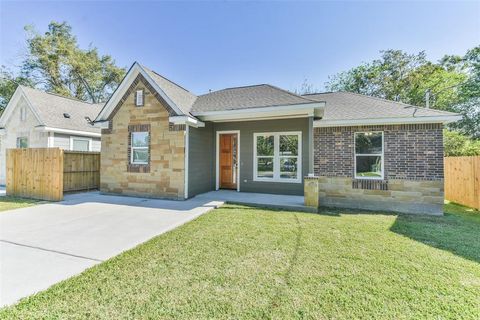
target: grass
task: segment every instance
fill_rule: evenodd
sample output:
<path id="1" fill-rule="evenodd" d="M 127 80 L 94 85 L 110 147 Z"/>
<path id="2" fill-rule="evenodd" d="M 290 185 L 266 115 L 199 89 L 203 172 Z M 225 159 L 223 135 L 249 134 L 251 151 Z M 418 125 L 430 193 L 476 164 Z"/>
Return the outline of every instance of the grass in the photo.
<path id="1" fill-rule="evenodd" d="M 339 210 L 326 211 L 322 214 L 283 212 L 228 205 L 213 211 L 173 231 L 155 238 L 138 247 L 90 269 L 78 276 L 62 282 L 39 294 L 22 300 L 18 305 L 0 310 L 0 318 L 25 319 L 90 319 L 159 319 L 164 318 L 187 319 L 256 319 L 260 318 L 273 319 L 421 319 L 478 319 L 480 312 L 480 214 L 454 204 L 447 204 L 445 217 L 411 216 Z"/>
<path id="2" fill-rule="evenodd" d="M 26 207 L 34 205 L 39 202 L 38 200 L 28 199 L 15 197 L 5 196 L 1 196 L 0 199 L 0 211 L 4 211 L 14 209 Z"/>

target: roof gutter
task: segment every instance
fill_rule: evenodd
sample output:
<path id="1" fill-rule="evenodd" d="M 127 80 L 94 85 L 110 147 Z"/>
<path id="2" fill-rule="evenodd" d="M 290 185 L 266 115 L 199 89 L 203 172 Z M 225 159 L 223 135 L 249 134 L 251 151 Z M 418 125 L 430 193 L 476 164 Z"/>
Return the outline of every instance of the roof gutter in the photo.
<path id="1" fill-rule="evenodd" d="M 191 126 L 196 128 L 205 126 L 205 123 L 199 120 L 189 116 L 170 116 L 169 118 L 169 122 L 172 123 L 176 125 L 183 124 Z"/>
<path id="2" fill-rule="evenodd" d="M 36 131 L 45 132 L 52 132 L 56 133 L 69 134 L 82 136 L 95 137 L 101 137 L 101 133 L 90 132 L 86 131 L 76 130 L 57 128 L 44 126 L 38 126 L 34 128 Z"/>
<path id="3" fill-rule="evenodd" d="M 252 120 L 275 119 L 302 117 L 321 117 L 325 104 L 324 102 L 316 102 L 312 103 L 291 105 L 284 105 L 263 107 L 239 109 L 235 110 L 210 111 L 202 112 L 192 112 L 192 115 L 204 121 L 211 121 L 215 122 L 222 121 L 241 121 Z"/>
<path id="4" fill-rule="evenodd" d="M 169 123 L 173 123 L 175 125 L 182 125 L 182 124 L 191 126 L 196 128 L 205 126 L 205 123 L 197 119 L 190 116 L 170 116 L 169 119 Z M 109 127 L 109 120 L 103 120 L 99 121 L 94 121 L 93 126 L 97 128 L 104 129 L 108 129 Z"/>
<path id="5" fill-rule="evenodd" d="M 430 116 L 416 117 L 402 118 L 402 117 L 363 119 L 341 120 L 315 120 L 313 126 L 316 127 L 332 127 L 351 126 L 374 125 L 384 125 L 407 124 L 436 123 L 441 123 L 445 124 L 461 120 L 463 116 L 459 115 L 449 115 L 447 116 Z"/>

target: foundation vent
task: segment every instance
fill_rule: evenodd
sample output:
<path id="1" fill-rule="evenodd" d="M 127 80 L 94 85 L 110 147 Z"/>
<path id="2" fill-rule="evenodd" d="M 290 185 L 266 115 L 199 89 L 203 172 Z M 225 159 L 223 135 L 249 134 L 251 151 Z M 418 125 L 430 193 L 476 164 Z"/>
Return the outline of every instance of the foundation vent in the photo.
<path id="1" fill-rule="evenodd" d="M 377 190 L 388 190 L 388 181 L 384 180 L 369 180 L 365 179 L 365 180 L 358 179 L 354 179 L 353 181 L 352 179 L 352 188 L 355 189 Z"/>

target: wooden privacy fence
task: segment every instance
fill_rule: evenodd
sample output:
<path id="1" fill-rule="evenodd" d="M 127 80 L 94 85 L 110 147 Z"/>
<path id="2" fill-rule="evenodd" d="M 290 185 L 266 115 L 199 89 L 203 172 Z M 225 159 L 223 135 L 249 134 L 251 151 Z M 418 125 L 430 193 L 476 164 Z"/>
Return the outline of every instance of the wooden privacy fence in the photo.
<path id="1" fill-rule="evenodd" d="M 76 191 L 94 189 L 99 188 L 100 178 L 100 153 L 96 152 L 82 152 L 68 151 L 57 148 L 27 148 L 23 149 L 7 149 L 7 170 L 6 191 L 8 195 L 55 201 L 62 200 L 64 191 Z"/>
<path id="2" fill-rule="evenodd" d="M 445 185 L 445 198 L 454 202 L 477 209 L 480 209 L 480 156 L 470 156 L 468 157 L 447 157 L 444 159 Z"/>

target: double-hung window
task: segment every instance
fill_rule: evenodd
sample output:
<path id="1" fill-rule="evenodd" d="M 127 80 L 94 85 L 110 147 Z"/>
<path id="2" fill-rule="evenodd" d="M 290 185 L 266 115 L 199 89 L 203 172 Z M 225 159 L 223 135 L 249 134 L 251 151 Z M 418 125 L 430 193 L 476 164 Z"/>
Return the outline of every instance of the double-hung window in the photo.
<path id="1" fill-rule="evenodd" d="M 362 179 L 384 179 L 384 165 L 383 152 L 384 154 L 383 132 L 357 132 L 354 134 L 355 144 L 355 178 Z"/>
<path id="2" fill-rule="evenodd" d="M 149 158 L 149 132 L 131 132 L 131 158 L 130 160 L 131 164 L 148 164 Z"/>
<path id="3" fill-rule="evenodd" d="M 28 138 L 26 137 L 17 137 L 17 141 L 16 142 L 17 148 L 28 148 Z"/>
<path id="4" fill-rule="evenodd" d="M 284 132 L 280 133 L 254 133 L 254 181 L 266 181 L 289 182 L 301 182 L 301 132 Z"/>

